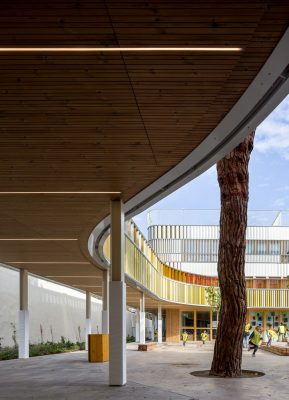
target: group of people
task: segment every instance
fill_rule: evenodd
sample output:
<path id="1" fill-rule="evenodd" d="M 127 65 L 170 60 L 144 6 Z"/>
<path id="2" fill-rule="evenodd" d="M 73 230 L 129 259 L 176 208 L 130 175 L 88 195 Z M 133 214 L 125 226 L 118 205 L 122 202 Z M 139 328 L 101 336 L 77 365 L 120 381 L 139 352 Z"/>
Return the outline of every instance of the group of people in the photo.
<path id="1" fill-rule="evenodd" d="M 188 340 L 188 334 L 186 330 L 182 333 L 181 338 L 183 343 L 183 347 L 185 347 Z M 205 344 L 208 337 L 207 331 L 205 329 L 201 334 L 201 339 L 203 344 Z"/>
<path id="2" fill-rule="evenodd" d="M 271 324 L 265 330 L 260 326 L 253 328 L 250 323 L 246 323 L 244 328 L 243 339 L 243 348 L 247 348 L 248 351 L 254 350 L 253 351 L 252 355 L 254 358 L 259 347 L 264 340 L 267 341 L 267 347 L 271 346 L 272 341 L 278 339 L 278 342 L 283 341 L 286 337 L 288 333 L 289 336 L 289 330 L 282 322 L 279 326 L 277 332 L 273 328 Z M 188 334 L 186 330 L 182 333 L 181 338 L 183 343 L 183 347 L 185 347 L 188 340 Z M 205 329 L 201 334 L 201 339 L 203 344 L 207 342 L 208 335 Z"/>
<path id="3" fill-rule="evenodd" d="M 250 323 L 247 323 L 244 328 L 243 341 L 243 348 L 247 348 L 249 352 L 253 349 L 252 356 L 255 356 L 257 351 L 263 340 L 267 341 L 267 347 L 271 347 L 272 340 L 278 339 L 278 342 L 283 341 L 286 337 L 286 336 L 289 331 L 282 322 L 279 326 L 277 332 L 273 329 L 272 324 L 268 325 L 268 329 L 263 330 L 261 326 L 258 326 L 253 329 Z"/>

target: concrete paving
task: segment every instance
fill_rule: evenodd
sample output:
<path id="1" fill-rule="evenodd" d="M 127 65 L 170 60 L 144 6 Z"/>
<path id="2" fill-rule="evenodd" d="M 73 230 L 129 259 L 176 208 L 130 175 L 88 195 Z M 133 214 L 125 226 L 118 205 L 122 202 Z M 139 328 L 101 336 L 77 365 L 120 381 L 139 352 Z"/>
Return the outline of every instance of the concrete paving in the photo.
<path id="1" fill-rule="evenodd" d="M 180 345 L 172 346 L 165 346 L 149 352 L 138 352 L 135 345 L 128 345 L 127 353 L 128 365 L 128 384 L 124 387 L 111 387 L 107 386 L 108 378 L 108 363 L 100 364 L 88 364 L 87 359 L 87 352 L 70 353 L 31 358 L 27 360 L 0 361 L 0 399 L 16 399 L 63 400 L 117 399 L 140 400 L 144 399 L 159 400 L 217 400 L 268 399 L 289 400 L 289 361 L 288 357 L 279 356 L 259 350 L 254 359 L 249 352 L 244 351 L 243 368 L 265 372 L 265 376 L 257 378 L 238 379 L 204 378 L 190 376 L 190 372 L 197 370 L 209 369 L 213 354 L 213 347 L 210 343 L 203 346 L 192 344 L 183 349 Z"/>

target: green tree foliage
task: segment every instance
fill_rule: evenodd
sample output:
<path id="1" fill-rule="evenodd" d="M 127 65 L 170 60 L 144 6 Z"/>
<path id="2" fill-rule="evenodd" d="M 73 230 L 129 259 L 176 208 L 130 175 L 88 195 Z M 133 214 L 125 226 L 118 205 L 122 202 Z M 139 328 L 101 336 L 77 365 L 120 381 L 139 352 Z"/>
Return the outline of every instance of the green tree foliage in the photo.
<path id="1" fill-rule="evenodd" d="M 206 293 L 206 300 L 209 306 L 211 307 L 212 311 L 218 312 L 220 311 L 221 301 L 221 296 L 219 288 L 217 288 L 213 286 L 209 287 L 208 287 L 205 289 Z"/>

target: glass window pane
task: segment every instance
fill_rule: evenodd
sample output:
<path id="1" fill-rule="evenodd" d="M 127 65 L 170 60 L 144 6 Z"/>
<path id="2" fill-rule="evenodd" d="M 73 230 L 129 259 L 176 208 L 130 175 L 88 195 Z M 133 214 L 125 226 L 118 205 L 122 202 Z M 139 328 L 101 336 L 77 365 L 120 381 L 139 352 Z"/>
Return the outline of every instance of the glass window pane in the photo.
<path id="1" fill-rule="evenodd" d="M 184 327 L 189 326 L 187 327 L 194 326 L 194 313 L 192 312 L 182 312 L 182 326 Z"/>
<path id="2" fill-rule="evenodd" d="M 200 312 L 197 312 L 197 327 L 200 328 L 209 328 L 210 326 L 210 312 L 208 311 L 204 311 Z"/>

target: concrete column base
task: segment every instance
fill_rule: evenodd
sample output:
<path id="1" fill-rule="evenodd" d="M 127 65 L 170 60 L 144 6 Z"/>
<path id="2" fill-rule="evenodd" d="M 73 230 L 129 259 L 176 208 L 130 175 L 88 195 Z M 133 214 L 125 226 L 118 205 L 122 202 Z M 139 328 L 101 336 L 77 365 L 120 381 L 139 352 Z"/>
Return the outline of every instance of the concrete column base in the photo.
<path id="1" fill-rule="evenodd" d="M 139 331 L 139 343 L 141 344 L 145 344 L 145 312 L 140 311 L 139 314 L 139 321 L 140 326 Z"/>
<path id="2" fill-rule="evenodd" d="M 88 350 L 88 335 L 91 334 L 91 326 L 92 328 L 91 320 L 90 318 L 86 318 L 85 327 L 85 350 Z"/>
<path id="3" fill-rule="evenodd" d="M 140 316 L 139 314 L 139 310 L 137 310 L 136 313 L 135 330 L 135 338 L 137 343 L 139 343 L 140 339 L 140 324 L 139 320 Z"/>
<path id="4" fill-rule="evenodd" d="M 109 311 L 109 325 L 110 329 L 109 344 L 109 352 L 110 356 L 109 369 L 109 386 L 121 386 L 125 385 L 127 381 L 126 370 L 126 286 L 124 282 L 120 281 L 111 281 L 109 284 L 109 296 L 110 300 Z"/>
<path id="5" fill-rule="evenodd" d="M 162 343 L 162 319 L 158 319 L 158 327 L 157 329 L 158 335 L 157 339 L 158 343 Z"/>
<path id="6" fill-rule="evenodd" d="M 109 314 L 107 310 L 103 310 L 102 313 L 102 333 L 105 334 L 109 334 Z"/>
<path id="7" fill-rule="evenodd" d="M 158 343 L 162 343 L 162 309 L 161 305 L 158 305 L 157 323 L 157 330 L 158 334 L 157 337 L 157 341 Z"/>
<path id="8" fill-rule="evenodd" d="M 18 353 L 18 357 L 21 359 L 25 359 L 29 358 L 29 314 L 28 310 L 20 310 L 19 313 L 19 325 L 18 346 L 19 346 Z"/>

